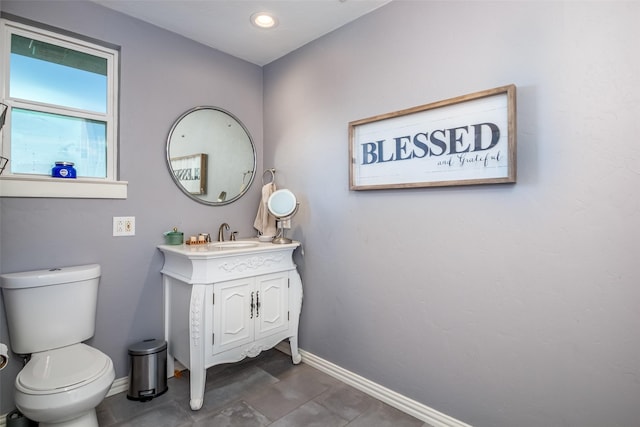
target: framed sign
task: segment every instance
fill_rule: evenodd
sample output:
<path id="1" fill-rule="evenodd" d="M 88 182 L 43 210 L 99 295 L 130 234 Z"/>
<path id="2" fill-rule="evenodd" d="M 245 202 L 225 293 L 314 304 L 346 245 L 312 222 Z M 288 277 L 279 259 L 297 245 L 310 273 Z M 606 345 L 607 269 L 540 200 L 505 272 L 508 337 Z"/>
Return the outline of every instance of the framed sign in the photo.
<path id="1" fill-rule="evenodd" d="M 349 123 L 350 190 L 359 190 L 506 183 L 516 183 L 516 124 L 515 85 L 509 85 L 404 110 L 355 121 Z"/>
<path id="2" fill-rule="evenodd" d="M 207 194 L 207 154 L 201 153 L 200 154 L 178 157 L 174 157 L 170 159 L 172 168 L 175 176 L 183 187 L 191 194 L 202 195 Z"/>

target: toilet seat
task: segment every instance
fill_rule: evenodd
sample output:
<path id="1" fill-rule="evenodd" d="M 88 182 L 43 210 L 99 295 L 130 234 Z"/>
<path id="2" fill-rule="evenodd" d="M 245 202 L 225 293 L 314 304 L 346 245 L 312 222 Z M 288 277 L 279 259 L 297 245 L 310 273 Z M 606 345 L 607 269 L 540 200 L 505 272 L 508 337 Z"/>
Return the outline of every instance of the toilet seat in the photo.
<path id="1" fill-rule="evenodd" d="M 20 391 L 27 394 L 48 394 L 66 392 L 83 386 L 92 382 L 106 373 L 110 369 L 111 361 L 105 354 L 94 348 L 81 343 L 48 351 L 33 354 L 31 359 L 16 377 L 16 388 Z"/>

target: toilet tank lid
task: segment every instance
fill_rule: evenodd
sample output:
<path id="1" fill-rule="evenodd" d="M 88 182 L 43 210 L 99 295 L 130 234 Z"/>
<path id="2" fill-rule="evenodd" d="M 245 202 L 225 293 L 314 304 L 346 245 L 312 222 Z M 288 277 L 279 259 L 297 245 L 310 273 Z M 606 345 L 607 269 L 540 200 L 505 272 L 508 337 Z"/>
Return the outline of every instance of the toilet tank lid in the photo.
<path id="1" fill-rule="evenodd" d="M 99 277 L 101 273 L 101 268 L 99 264 L 86 265 L 47 269 L 4 274 L 0 275 L 0 287 L 6 289 L 19 289 L 46 286 L 87 280 Z"/>

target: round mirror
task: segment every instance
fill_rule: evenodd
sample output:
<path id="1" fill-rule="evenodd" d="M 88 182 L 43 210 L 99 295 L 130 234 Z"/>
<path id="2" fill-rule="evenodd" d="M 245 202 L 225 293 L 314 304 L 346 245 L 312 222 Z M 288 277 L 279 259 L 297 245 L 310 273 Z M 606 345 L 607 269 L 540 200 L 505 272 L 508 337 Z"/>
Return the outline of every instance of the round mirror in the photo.
<path id="1" fill-rule="evenodd" d="M 169 133 L 166 146 L 167 162 L 170 174 L 177 185 L 186 195 L 201 203 L 211 205 L 222 205 L 230 203 L 241 197 L 249 188 L 254 179 L 256 166 L 256 156 L 254 144 L 246 128 L 237 118 L 227 111 L 214 107 L 197 107 L 182 114 L 173 125 Z"/>
<path id="2" fill-rule="evenodd" d="M 285 244 L 293 241 L 285 236 L 285 229 L 290 227 L 290 218 L 297 212 L 299 205 L 295 196 L 289 189 L 282 189 L 272 193 L 267 202 L 267 207 L 269 211 L 277 220 L 277 225 L 278 231 L 276 237 L 271 241 L 274 243 Z"/>
<path id="3" fill-rule="evenodd" d="M 297 200 L 294 194 L 290 190 L 282 189 L 274 192 L 268 199 L 268 208 L 272 215 L 277 218 L 285 218 L 293 214 L 297 206 Z"/>

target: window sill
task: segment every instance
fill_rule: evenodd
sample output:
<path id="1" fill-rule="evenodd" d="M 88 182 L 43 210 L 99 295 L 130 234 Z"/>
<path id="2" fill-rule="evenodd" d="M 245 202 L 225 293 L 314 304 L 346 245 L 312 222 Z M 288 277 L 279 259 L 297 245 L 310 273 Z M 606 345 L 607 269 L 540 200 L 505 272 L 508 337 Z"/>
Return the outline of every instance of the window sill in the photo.
<path id="1" fill-rule="evenodd" d="M 127 199 L 127 181 L 111 181 L 88 179 L 67 179 L 44 177 L 20 177 L 6 176 L 0 178 L 0 197 L 23 197 L 46 198 L 73 198 L 114 199 Z"/>

